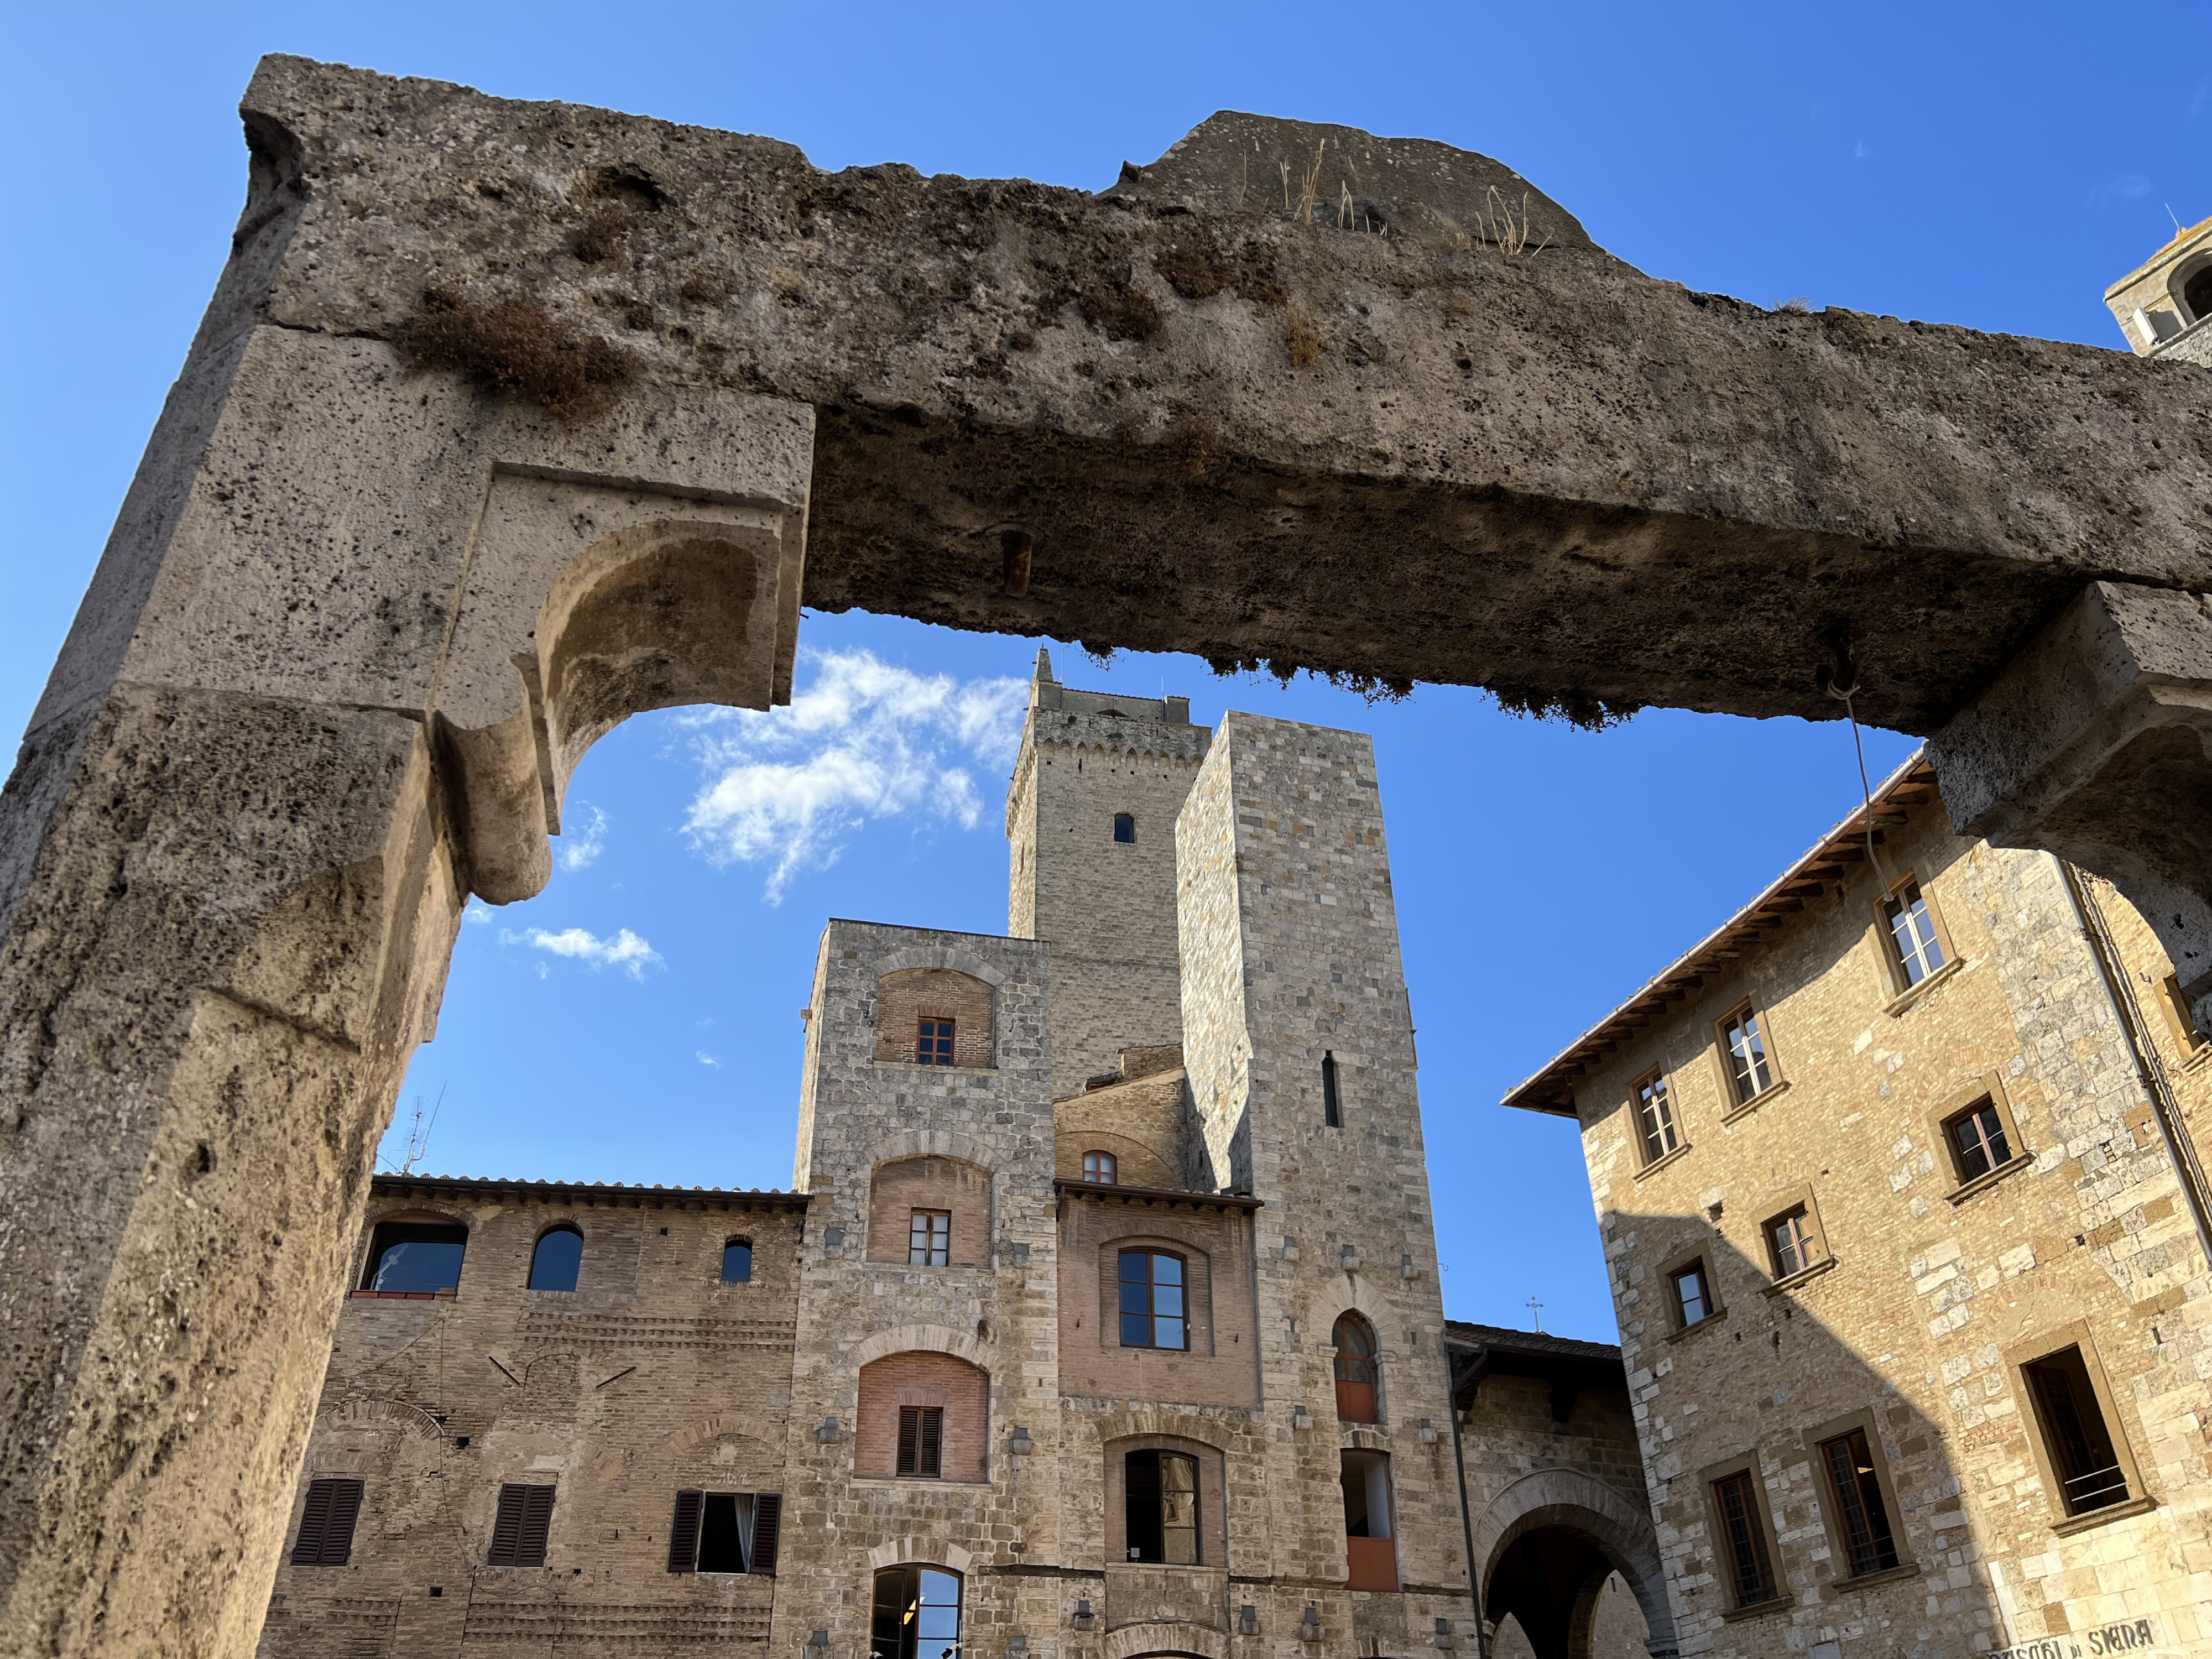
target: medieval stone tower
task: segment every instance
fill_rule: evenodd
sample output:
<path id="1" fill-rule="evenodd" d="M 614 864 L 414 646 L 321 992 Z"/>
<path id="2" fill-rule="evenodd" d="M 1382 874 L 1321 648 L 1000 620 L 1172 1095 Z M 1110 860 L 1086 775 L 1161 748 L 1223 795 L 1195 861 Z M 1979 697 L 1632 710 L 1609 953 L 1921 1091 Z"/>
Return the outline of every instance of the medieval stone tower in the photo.
<path id="1" fill-rule="evenodd" d="M 1048 652 L 1039 650 L 1029 711 L 1009 790 L 1006 824 L 1010 845 L 1009 933 L 1016 938 L 1045 939 L 1052 945 L 1054 1095 L 1078 1093 L 1088 1079 L 1116 1070 L 1121 1048 L 1173 1045 L 1182 1036 L 1176 908 L 1175 825 L 1212 733 L 1190 723 L 1188 697 L 1148 699 L 1066 689 L 1054 680 Z"/>

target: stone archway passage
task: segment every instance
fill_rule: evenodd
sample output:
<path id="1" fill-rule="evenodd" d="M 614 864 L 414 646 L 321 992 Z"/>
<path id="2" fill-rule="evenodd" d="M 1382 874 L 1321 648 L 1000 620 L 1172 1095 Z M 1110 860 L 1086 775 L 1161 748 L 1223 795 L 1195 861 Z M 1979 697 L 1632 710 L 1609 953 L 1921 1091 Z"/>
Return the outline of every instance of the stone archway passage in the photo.
<path id="1" fill-rule="evenodd" d="M 1832 714 L 1824 676 L 1856 679 L 1861 716 L 1937 738 L 1945 798 L 2011 845 L 2051 845 L 2113 877 L 2157 927 L 2194 997 L 2212 998 L 2212 849 L 2200 835 L 2212 663 L 2212 448 L 2198 369 L 1857 315 L 1773 313 L 1648 278 L 1592 246 L 1572 216 L 1498 163 L 1425 143 L 1224 114 L 1108 193 L 938 179 L 893 166 L 823 175 L 787 144 L 272 58 L 246 93 L 249 194 L 227 265 L 0 800 L 0 1652 L 251 1651 L 374 1147 L 411 1048 L 432 1030 L 455 921 L 471 892 L 502 902 L 536 890 L 577 757 L 627 714 L 682 700 L 763 706 L 787 694 L 800 604 L 1334 671 L 1380 684 L 1454 680 L 1584 718 L 1649 702 L 1757 714 Z M 1337 209 L 1273 198 L 1270 170 L 1328 156 Z"/>

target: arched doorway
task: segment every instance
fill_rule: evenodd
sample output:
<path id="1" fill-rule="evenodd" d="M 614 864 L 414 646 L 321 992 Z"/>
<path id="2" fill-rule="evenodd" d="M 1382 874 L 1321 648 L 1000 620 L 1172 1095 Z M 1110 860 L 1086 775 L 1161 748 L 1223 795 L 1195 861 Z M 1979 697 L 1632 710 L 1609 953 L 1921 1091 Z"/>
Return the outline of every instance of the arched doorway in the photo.
<path id="1" fill-rule="evenodd" d="M 1549 1526 L 1526 1532 L 1503 1552 L 1492 1571 L 1484 1610 L 1497 1632 L 1492 1646 L 1493 1659 L 1644 1659 L 1650 1632 L 1632 1595 L 1609 1559 L 1586 1535 L 1570 1527 Z"/>

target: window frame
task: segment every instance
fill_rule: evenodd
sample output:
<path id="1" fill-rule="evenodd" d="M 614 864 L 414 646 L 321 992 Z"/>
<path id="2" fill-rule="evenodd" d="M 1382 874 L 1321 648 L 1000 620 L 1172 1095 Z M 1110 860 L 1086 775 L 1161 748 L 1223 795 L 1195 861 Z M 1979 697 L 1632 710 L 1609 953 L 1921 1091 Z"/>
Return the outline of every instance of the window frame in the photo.
<path id="1" fill-rule="evenodd" d="M 1994 1071 L 1984 1074 L 1974 1085 L 1956 1093 L 1928 1115 L 1928 1126 L 1953 1183 L 1946 1197 L 1954 1205 L 2033 1163 L 2038 1154 L 2027 1146 L 2012 1111 L 2002 1073 Z M 1979 1106 L 1985 1098 L 1995 1107 L 2011 1155 L 2007 1161 L 1973 1176 L 1966 1176 L 1952 1126 Z"/>
<path id="2" fill-rule="evenodd" d="M 1729 1103 L 1722 1121 L 1723 1124 L 1758 1108 L 1788 1086 L 1771 1028 L 1771 1011 L 1755 998 L 1745 997 L 1732 1005 L 1712 1022 L 1713 1050 L 1720 1072 L 1723 1100 Z M 1736 1082 L 1732 1047 L 1728 1036 L 1730 1024 L 1747 1014 L 1755 1021 L 1769 1075 L 1767 1085 L 1749 1096 L 1740 1094 Z"/>
<path id="3" fill-rule="evenodd" d="M 892 1479 L 944 1480 L 945 1407 L 899 1404 L 899 1425 L 895 1435 Z M 914 1427 L 910 1443 L 908 1431 L 909 1415 Z"/>
<path id="4" fill-rule="evenodd" d="M 1086 1183 L 1109 1186 L 1118 1185 L 1118 1157 L 1113 1152 L 1094 1148 L 1082 1153 L 1082 1180 Z"/>
<path id="5" fill-rule="evenodd" d="M 365 1480 L 354 1476 L 315 1476 L 307 1482 L 287 1564 L 295 1567 L 347 1566 L 349 1563 L 350 1553 L 365 1496 Z"/>
<path id="6" fill-rule="evenodd" d="M 951 1265 L 952 1212 L 915 1206 L 909 1210 L 908 1252 L 907 1265 L 910 1267 L 946 1267 Z M 926 1241 L 920 1248 L 923 1250 L 922 1260 L 915 1261 L 917 1229 L 927 1218 L 929 1225 L 918 1235 Z M 941 1247 L 939 1243 L 940 1233 L 935 1224 L 939 1220 L 943 1222 Z"/>
<path id="7" fill-rule="evenodd" d="M 1885 1509 L 1897 1565 L 1863 1573 L 1839 1573 L 1832 1582 L 1843 1589 L 1916 1574 L 1917 1566 L 1907 1547 L 1905 1512 L 1899 1500 L 1889 1457 L 1880 1434 L 1879 1412 L 1870 1407 L 1836 1418 L 1802 1431 L 1799 1437 L 1814 1464 L 1822 1495 L 1820 1520 L 1835 1562 L 1847 1565 L 1851 1562 L 1851 1548 L 1838 1497 L 1832 1490 L 1834 1477 L 1826 1458 L 1826 1446 L 1855 1432 L 1863 1434 L 1869 1449 L 1876 1485 Z"/>
<path id="8" fill-rule="evenodd" d="M 957 1020 L 956 1016 L 916 1013 L 915 1065 L 937 1067 L 952 1067 L 957 1064 Z M 932 1026 L 942 1029 L 932 1031 Z"/>
<path id="9" fill-rule="evenodd" d="M 1909 1001 L 1956 969 L 1960 962 L 1929 883 L 1915 870 L 1908 870 L 1901 878 L 1875 896 L 1871 902 L 1876 951 L 1881 963 L 1889 994 L 1887 1006 L 1893 1009 Z M 1916 893 L 1923 903 L 1942 961 L 1916 981 L 1909 981 L 1890 921 L 1889 908 L 1909 890 Z"/>
<path id="10" fill-rule="evenodd" d="M 1321 1066 L 1323 1109 L 1323 1127 L 1340 1128 L 1344 1127 L 1343 1092 L 1341 1084 L 1341 1068 L 1332 1050 L 1325 1050 Z"/>
<path id="11" fill-rule="evenodd" d="M 493 1521 L 487 1540 L 484 1565 L 534 1569 L 546 1567 L 550 1553 L 550 1529 L 557 1498 L 558 1483 L 502 1482 L 497 1491 Z M 515 1494 L 512 1506 L 513 1537 L 503 1544 L 501 1534 L 510 1514 L 510 1493 Z"/>
<path id="12" fill-rule="evenodd" d="M 706 1571 L 697 1565 L 702 1540 L 705 1500 L 713 1498 L 752 1498 L 754 1505 L 753 1538 L 738 1575 L 729 1575 L 714 1569 L 715 1576 L 776 1576 L 780 1543 L 781 1493 L 686 1488 L 676 1492 L 670 1534 L 667 1571 L 672 1574 L 697 1574 Z"/>
<path id="13" fill-rule="evenodd" d="M 2002 1356 L 2015 1407 L 2028 1428 L 2029 1446 L 2043 1485 L 2053 1534 L 2067 1536 L 2156 1508 L 2158 1501 L 2144 1481 L 2118 1396 L 2112 1391 L 2096 1349 L 2088 1320 L 2079 1320 L 2009 1347 Z M 2068 1510 L 2063 1480 L 2046 1441 L 2042 1413 L 2026 1367 L 2056 1358 L 2071 1349 L 2079 1353 L 2103 1427 L 2111 1440 L 2117 1464 L 2127 1483 L 2129 1496 L 2119 1502 L 2076 1514 Z"/>
<path id="14" fill-rule="evenodd" d="M 1167 1353 L 1192 1353 L 1193 1298 L 1189 1255 L 1145 1243 L 1115 1248 L 1115 1305 L 1117 1316 L 1115 1329 L 1117 1347 Z M 1132 1283 L 1121 1271 L 1121 1264 L 1132 1255 L 1142 1255 L 1150 1261 L 1164 1258 L 1177 1261 L 1181 1275 L 1175 1287 L 1179 1291 L 1182 1311 L 1170 1316 L 1182 1327 L 1182 1342 L 1170 1346 L 1158 1341 L 1160 1316 L 1157 1310 L 1155 1291 L 1159 1286 L 1149 1265 L 1143 1282 L 1146 1291 L 1146 1309 L 1141 1316 L 1133 1315 L 1126 1307 L 1124 1287 Z M 1142 1344 L 1127 1341 L 1126 1319 L 1139 1316 L 1146 1321 L 1151 1339 Z"/>
<path id="15" fill-rule="evenodd" d="M 1339 1422 L 1380 1425 L 1383 1420 L 1381 1346 L 1379 1334 L 1371 1320 L 1355 1309 L 1347 1309 L 1338 1316 L 1332 1327 L 1333 1376 Z M 1349 1352 L 1341 1339 L 1347 1328 L 1364 1333 L 1369 1347 L 1364 1354 Z M 1349 1368 L 1363 1364 L 1371 1375 L 1364 1382 L 1344 1375 Z M 1364 1417 L 1356 1411 L 1360 1402 L 1356 1389 L 1365 1388 L 1367 1413 Z M 1347 1402 L 1346 1389 L 1355 1390 Z M 1347 1403 L 1354 1408 L 1347 1412 Z"/>
<path id="16" fill-rule="evenodd" d="M 1666 1291 L 1669 1340 L 1703 1328 L 1726 1315 L 1727 1309 L 1719 1300 L 1715 1287 L 1709 1251 L 1702 1248 L 1676 1257 L 1662 1271 L 1661 1277 Z M 1698 1273 L 1707 1306 L 1706 1313 L 1696 1322 L 1686 1322 L 1677 1283 L 1680 1276 L 1692 1269 Z"/>
<path id="17" fill-rule="evenodd" d="M 1674 1108 L 1674 1074 L 1664 1064 L 1650 1067 L 1629 1083 L 1629 1105 L 1640 1170 L 1649 1170 L 1687 1148 L 1688 1142 L 1682 1136 L 1680 1119 Z M 1674 1144 L 1655 1152 L 1644 1122 L 1643 1091 L 1648 1085 L 1657 1084 L 1666 1119 L 1665 1127 Z"/>
<path id="18" fill-rule="evenodd" d="M 1802 1283 L 1835 1264 L 1820 1215 L 1817 1196 L 1810 1182 L 1770 1196 L 1760 1206 L 1759 1240 L 1771 1283 L 1769 1289 L 1780 1290 Z M 1805 1218 L 1807 1240 L 1816 1254 L 1794 1269 L 1784 1272 L 1772 1231 L 1777 1224 L 1802 1211 Z"/>
<path id="19" fill-rule="evenodd" d="M 1172 1445 L 1142 1445 L 1123 1449 L 1120 1453 L 1123 1520 L 1120 1564 L 1156 1567 L 1163 1566 L 1194 1568 L 1209 1566 L 1206 1537 L 1206 1468 L 1204 1460 L 1193 1450 Z M 1140 1458 L 1151 1458 L 1158 1473 L 1152 1498 L 1160 1514 L 1152 1527 L 1160 1536 L 1160 1558 L 1148 1560 L 1134 1553 L 1139 1547 L 1130 1540 L 1130 1510 L 1139 1499 L 1130 1470 L 1131 1463 Z M 1171 1460 L 1189 1466 L 1191 1508 L 1190 1535 L 1192 1559 L 1187 1561 L 1171 1560 L 1167 1546 L 1167 1464 Z"/>
<path id="20" fill-rule="evenodd" d="M 1126 845 L 1136 845 L 1135 814 L 1127 811 L 1121 811 L 1113 815 L 1112 840 L 1115 844 Z M 1126 836 L 1121 833 L 1124 824 L 1129 832 Z"/>
<path id="21" fill-rule="evenodd" d="M 467 1254 L 476 1230 L 464 1221 L 437 1214 L 410 1212 L 377 1218 L 367 1224 L 368 1243 L 356 1287 L 349 1294 L 356 1296 L 402 1299 L 452 1298 L 457 1297 L 460 1278 L 466 1269 Z M 454 1285 L 428 1291 L 378 1289 L 375 1281 L 386 1255 L 400 1243 L 442 1242 L 435 1240 L 399 1240 L 380 1245 L 380 1237 L 386 1228 L 435 1228 L 460 1232 L 461 1261 L 453 1272 Z"/>
<path id="22" fill-rule="evenodd" d="M 1789 1592 L 1759 1456 L 1756 1449 L 1700 1470 L 1697 1478 L 1704 1499 L 1716 1578 L 1727 1591 L 1729 1604 L 1722 1615 L 1725 1619 L 1752 1616 L 1786 1609 L 1795 1604 Z M 1744 1601 L 1719 1488 L 1723 1483 L 1742 1480 L 1750 1495 L 1754 1540 L 1760 1547 L 1771 1593 L 1757 1601 Z"/>
<path id="23" fill-rule="evenodd" d="M 964 1576 L 955 1569 L 932 1561 L 895 1563 L 876 1570 L 872 1578 L 870 1659 L 934 1659 L 921 1653 L 921 1617 L 916 1616 L 910 1627 L 902 1620 L 888 1642 L 879 1631 L 879 1610 L 884 1605 L 883 1588 L 886 1578 L 896 1574 L 903 1577 L 900 1589 L 891 1601 L 894 1608 L 904 1603 L 911 1593 L 918 1613 L 923 1607 L 941 1607 L 946 1603 L 922 1603 L 920 1598 L 926 1586 L 923 1575 L 933 1573 L 951 1580 L 955 1592 L 952 1635 L 949 1638 L 927 1638 L 931 1644 L 945 1640 L 949 1652 L 963 1652 L 966 1611 Z"/>
<path id="24" fill-rule="evenodd" d="M 1363 1504 L 1368 1510 L 1370 1531 L 1358 1534 L 1352 1533 L 1348 1506 L 1344 1519 L 1348 1589 L 1395 1592 L 1404 1588 L 1396 1543 L 1395 1487 L 1394 1461 L 1389 1451 L 1371 1446 L 1348 1446 L 1340 1448 L 1340 1490 L 1344 1486 L 1346 1470 L 1356 1459 L 1370 1491 L 1363 1493 Z M 1383 1530 L 1378 1534 L 1371 1529 L 1374 1518 L 1372 1474 L 1379 1470 Z M 1382 1557 L 1389 1556 L 1388 1583 L 1382 1583 Z"/>
<path id="25" fill-rule="evenodd" d="M 526 1289 L 534 1294 L 575 1294 L 581 1283 L 585 1238 L 581 1227 L 573 1220 L 562 1219 L 544 1226 L 533 1241 L 526 1280 Z M 563 1233 L 576 1239 L 575 1277 L 567 1286 L 540 1285 L 536 1283 L 540 1254 L 551 1238 Z"/>

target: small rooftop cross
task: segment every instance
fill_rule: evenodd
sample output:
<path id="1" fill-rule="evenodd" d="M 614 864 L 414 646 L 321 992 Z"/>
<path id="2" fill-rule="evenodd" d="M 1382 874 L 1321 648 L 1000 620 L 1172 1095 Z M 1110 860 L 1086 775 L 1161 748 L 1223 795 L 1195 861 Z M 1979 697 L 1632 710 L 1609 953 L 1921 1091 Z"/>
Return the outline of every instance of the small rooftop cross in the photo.
<path id="1" fill-rule="evenodd" d="M 1540 1310 L 1543 1304 L 1532 1295 L 1526 1305 L 1531 1310 L 1533 1328 L 1537 1333 L 1541 1333 L 1540 1316 Z"/>

